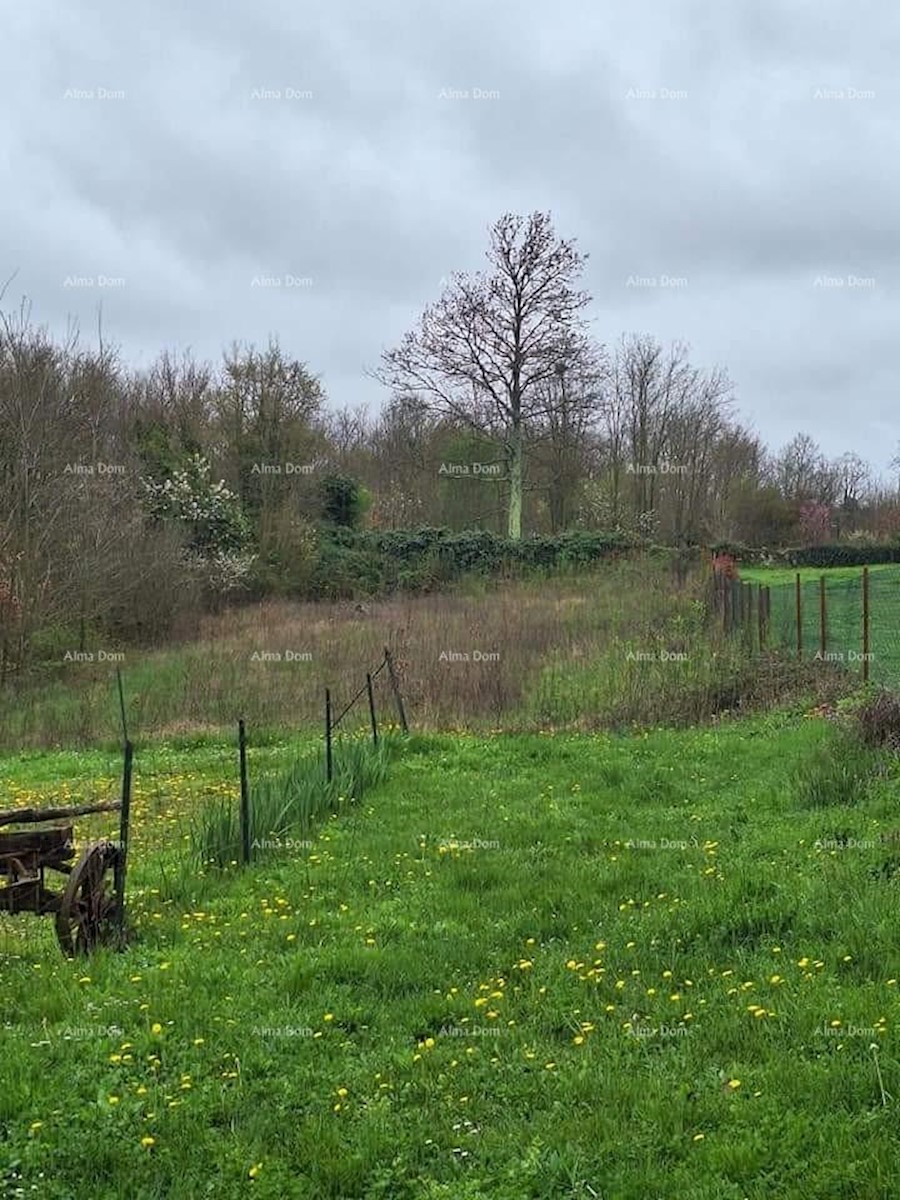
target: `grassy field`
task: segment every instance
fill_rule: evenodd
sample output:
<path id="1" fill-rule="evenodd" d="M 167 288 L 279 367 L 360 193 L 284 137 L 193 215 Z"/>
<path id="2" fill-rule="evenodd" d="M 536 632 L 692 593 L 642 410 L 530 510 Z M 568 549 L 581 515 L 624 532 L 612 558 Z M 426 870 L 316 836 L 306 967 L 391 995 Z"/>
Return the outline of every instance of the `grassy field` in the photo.
<path id="1" fill-rule="evenodd" d="M 216 735 L 244 716 L 252 730 L 322 729 L 325 686 L 329 686 L 338 708 L 356 693 L 389 644 L 402 679 L 404 695 L 419 729 L 535 730 L 563 726 L 571 728 L 626 727 L 635 722 L 694 721 L 733 705 L 735 695 L 758 687 L 739 647 L 711 640 L 705 624 L 702 580 L 674 588 L 668 571 L 656 561 L 623 561 L 584 576 L 502 583 L 472 581 L 449 593 L 430 596 L 397 596 L 373 602 L 362 612 L 349 603 L 268 603 L 237 608 L 207 620 L 198 641 L 157 650 L 130 651 L 115 665 L 104 659 L 62 661 L 63 645 L 31 685 L 5 692 L 0 710 L 0 749 L 113 743 L 120 733 L 114 666 L 124 673 L 129 728 L 139 736 Z M 379 712 L 395 715 L 385 672 L 375 680 Z M 96 645 L 88 653 L 111 653 Z"/>
<path id="2" fill-rule="evenodd" d="M 897 761 L 845 750 L 834 724 L 793 711 L 705 728 L 634 735 L 414 735 L 392 763 L 388 782 L 322 824 L 309 847 L 280 851 L 242 871 L 200 873 L 188 862 L 191 817 L 203 803 L 234 793 L 233 748 L 208 737 L 139 748 L 130 894 L 137 937 L 128 949 L 75 963 L 61 959 L 48 922 L 22 916 L 0 922 L 0 1018 L 4 1027 L 0 1108 L 0 1196 L 35 1195 L 51 1200 L 228 1197 L 492 1200 L 601 1196 L 605 1200 L 884 1197 L 896 1194 L 900 946 L 896 938 Z M 22 804 L 55 796 L 98 797 L 114 790 L 118 763 L 109 751 L 34 753 L 0 760 L 0 791 Z M 251 755 L 254 773 L 310 749 L 309 740 L 270 741 Z"/>

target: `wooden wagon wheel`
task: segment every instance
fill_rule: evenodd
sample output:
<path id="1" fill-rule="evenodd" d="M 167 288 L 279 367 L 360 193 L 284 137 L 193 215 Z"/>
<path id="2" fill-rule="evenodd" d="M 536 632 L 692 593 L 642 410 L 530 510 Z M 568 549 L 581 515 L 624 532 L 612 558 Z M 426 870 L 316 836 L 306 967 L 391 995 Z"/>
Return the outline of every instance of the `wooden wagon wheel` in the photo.
<path id="1" fill-rule="evenodd" d="M 117 845 L 102 841 L 86 847 L 70 874 L 56 918 L 57 936 L 63 953 L 69 957 L 88 952 L 98 944 L 111 941 L 116 931 L 117 906 L 114 885 L 114 873 L 119 854 Z"/>

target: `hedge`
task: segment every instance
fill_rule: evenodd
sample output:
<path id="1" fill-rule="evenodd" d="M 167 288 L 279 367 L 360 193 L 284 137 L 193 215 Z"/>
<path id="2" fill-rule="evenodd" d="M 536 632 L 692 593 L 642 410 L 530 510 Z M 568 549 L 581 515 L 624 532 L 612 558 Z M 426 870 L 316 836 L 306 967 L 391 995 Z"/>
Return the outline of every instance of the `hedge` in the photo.
<path id="1" fill-rule="evenodd" d="M 740 547 L 735 550 L 737 560 L 747 565 L 764 563 L 770 561 L 779 566 L 810 567 L 848 567 L 900 562 L 900 545 L 842 545 L 838 544 L 787 548 L 771 551 L 765 549 Z"/>
<path id="2" fill-rule="evenodd" d="M 454 531 L 449 529 L 424 527 L 416 530 L 360 531 L 334 527 L 322 528 L 317 562 L 310 583 L 310 594 L 322 598 L 352 597 L 396 590 L 430 591 L 468 574 L 495 575 L 518 573 L 525 570 L 562 570 L 608 560 L 643 545 L 618 533 L 573 531 L 550 537 L 530 537 L 516 542 L 485 530 Z"/>

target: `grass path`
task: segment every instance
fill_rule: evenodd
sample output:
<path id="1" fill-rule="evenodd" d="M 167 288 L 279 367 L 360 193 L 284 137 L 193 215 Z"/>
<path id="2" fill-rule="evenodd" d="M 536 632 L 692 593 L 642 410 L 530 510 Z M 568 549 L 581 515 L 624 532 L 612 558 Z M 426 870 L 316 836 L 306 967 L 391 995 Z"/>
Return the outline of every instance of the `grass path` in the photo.
<path id="1" fill-rule="evenodd" d="M 146 834 L 158 816 L 149 803 L 138 812 L 145 846 L 132 862 L 132 904 L 140 936 L 127 952 L 70 964 L 59 957 L 49 923 L 24 917 L 0 923 L 0 1009 L 3 1087 L 0 1091 L 0 1196 L 121 1198 L 468 1198 L 579 1197 L 738 1200 L 742 1197 L 883 1197 L 893 1194 L 898 1148 L 897 978 L 900 974 L 895 887 L 888 882 L 897 771 L 859 789 L 855 805 L 812 809 L 791 772 L 821 756 L 832 731 L 827 722 L 787 715 L 705 729 L 635 736 L 414 737 L 383 788 L 326 823 L 311 850 L 288 851 L 226 879 L 179 872 L 183 832 L 193 806 L 217 784 L 224 747 L 145 753 L 145 768 L 170 781 L 163 837 Z M 24 796 L 48 786 L 62 761 L 46 755 L 0 761 L 0 779 Z M 109 775 L 107 759 L 85 757 L 84 772 Z"/>

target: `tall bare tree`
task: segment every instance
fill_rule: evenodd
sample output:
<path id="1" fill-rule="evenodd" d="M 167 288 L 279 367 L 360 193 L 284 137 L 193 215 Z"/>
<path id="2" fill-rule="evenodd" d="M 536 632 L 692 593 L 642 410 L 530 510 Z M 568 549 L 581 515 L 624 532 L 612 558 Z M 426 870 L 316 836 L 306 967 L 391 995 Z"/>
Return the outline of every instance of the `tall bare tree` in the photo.
<path id="1" fill-rule="evenodd" d="M 534 212 L 527 218 L 508 212 L 490 229 L 489 270 L 471 277 L 456 272 L 437 303 L 427 307 L 417 329 L 406 334 L 399 347 L 383 353 L 381 368 L 371 373 L 397 395 L 419 395 L 443 413 L 496 440 L 502 446 L 509 488 L 507 522 L 508 537 L 521 538 L 525 450 L 529 431 L 546 410 L 546 384 L 555 377 L 559 363 L 577 363 L 587 348 L 582 313 L 591 296 L 574 287 L 587 257 L 576 250 L 573 242 L 557 238 L 549 213 Z"/>

